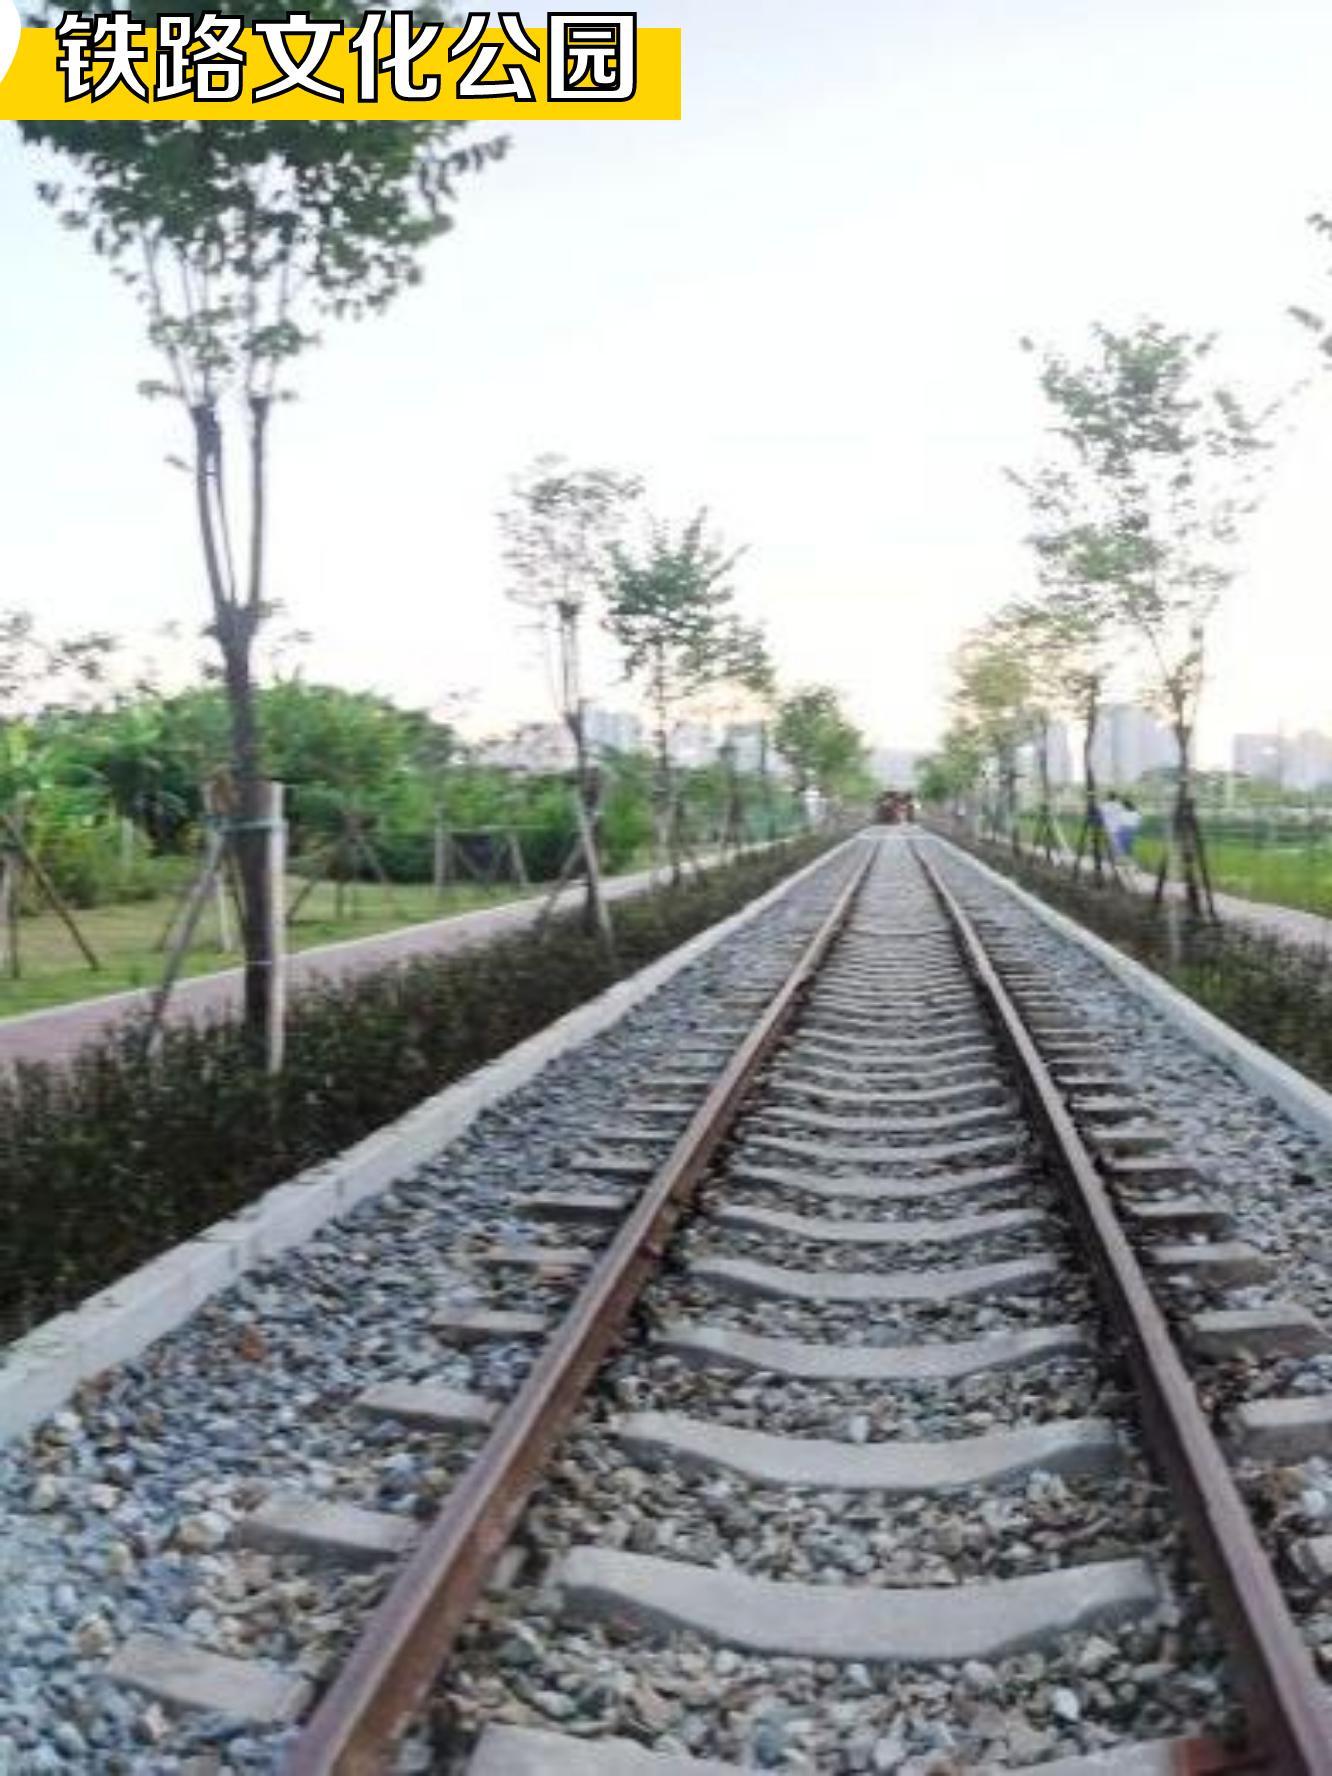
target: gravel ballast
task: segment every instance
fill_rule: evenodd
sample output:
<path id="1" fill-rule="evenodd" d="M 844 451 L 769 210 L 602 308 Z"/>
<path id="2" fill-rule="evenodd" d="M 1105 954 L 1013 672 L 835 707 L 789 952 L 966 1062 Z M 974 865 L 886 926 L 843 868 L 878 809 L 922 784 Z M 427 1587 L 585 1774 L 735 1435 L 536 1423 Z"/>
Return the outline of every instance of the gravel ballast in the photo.
<path id="1" fill-rule="evenodd" d="M 461 1344 L 448 1329 L 460 1308 L 497 1298 L 556 1314 L 567 1305 L 578 1278 L 527 1275 L 516 1292 L 473 1259 L 480 1246 L 549 1243 L 559 1236 L 522 1212 L 526 1193 L 576 1182 L 570 1163 L 593 1144 L 594 1130 L 624 1128 L 632 1101 L 656 1093 L 664 1053 L 688 1073 L 729 1049 L 730 1033 L 748 1023 L 845 883 L 852 858 L 843 852 L 593 1042 L 550 1065 L 433 1162 L 303 1246 L 255 1270 L 136 1361 L 107 1373 L 25 1440 L 0 1452 L 0 1773 L 272 1771 L 282 1740 L 202 1716 L 177 1717 L 105 1679 L 105 1665 L 119 1643 L 140 1629 L 320 1678 L 326 1676 L 387 1580 L 383 1570 L 349 1572 L 234 1545 L 235 1521 L 275 1491 L 292 1491 L 423 1520 L 433 1514 L 478 1445 L 478 1432 L 429 1432 L 368 1420 L 353 1404 L 364 1389 L 390 1381 L 429 1380 L 505 1399 L 532 1362 L 532 1339 Z"/>
<path id="2" fill-rule="evenodd" d="M 418 1744 L 422 1768 L 463 1773 L 477 1726 L 492 1720 L 764 1769 L 937 1776 L 972 1768 L 1017 1767 L 1127 1742 L 1226 1726 L 1231 1706 L 1215 1636 L 1178 1542 L 1176 1510 L 1145 1464 L 1122 1374 L 1104 1354 L 940 1383 L 795 1381 L 671 1356 L 637 1338 L 602 1372 L 572 1435 L 541 1485 L 519 1536 L 525 1563 L 512 1587 L 487 1601 L 440 1691 L 433 1752 Z M 974 1152 L 946 1153 L 954 1104 L 942 1099 L 933 1128 L 800 1130 L 809 1152 L 776 1158 L 753 1139 L 749 1121 L 704 1196 L 704 1212 L 675 1247 L 641 1303 L 646 1328 L 686 1323 L 837 1347 L 908 1348 L 1064 1324 L 1084 1325 L 1103 1354 L 1094 1305 L 1059 1224 L 976 1236 L 964 1246 L 868 1247 L 773 1226 L 752 1232 L 709 1219 L 707 1207 L 738 1200 L 809 1214 L 838 1212 L 800 1196 L 796 1179 L 933 1185 L 966 1174 L 967 1188 L 930 1208 L 935 1218 L 989 1208 Z M 587 1548 L 638 1559 L 780 1585 L 848 1588 L 847 1593 L 955 1591 L 1146 1557 L 1165 1585 L 1148 1619 L 1058 1633 L 1049 1644 L 1015 1657 L 913 1666 L 742 1652 L 628 1607 L 605 1623 L 577 1621 L 581 1591 L 561 1596 L 561 1577 L 584 1566 Z M 1112 1421 L 1120 1437 L 1118 1459 L 1096 1472 L 1015 1474 L 974 1491 L 879 1492 L 767 1483 L 721 1460 L 727 1441 L 704 1426 L 851 1445 L 945 1443 L 1078 1419 Z M 852 1004 L 860 957 L 897 929 L 930 922 L 930 906 L 907 856 L 890 840 L 851 933 L 811 1000 L 810 1016 L 756 1101 L 761 1127 L 801 1127 L 781 1078 L 802 1073 L 806 1026 L 822 1052 L 848 1054 L 836 1090 L 857 1092 L 856 1052 L 837 1048 L 864 1019 Z M 1040 1253 L 1048 1266 L 1035 1287 L 965 1299 L 834 1304 L 726 1289 L 716 1259 L 750 1258 L 780 1276 L 914 1276 L 1024 1257 Z M 913 1000 L 899 1020 L 880 997 L 876 1020 L 887 1047 L 924 1031 L 927 1048 L 906 1069 L 936 1087 L 929 998 L 973 1007 L 950 1039 L 995 1054 L 955 953 L 944 951 L 912 981 L 880 984 Z M 1005 1206 L 1051 1211 L 1058 1203 L 1021 1136 L 1014 1163 L 999 1169 Z M 902 1203 L 856 1195 L 853 1212 L 866 1221 L 899 1219 Z M 765 1645 L 800 1638 L 774 1593 Z M 695 1427 L 683 1444 L 636 1415 L 665 1413 Z M 930 1122 L 925 1105 L 883 1112 L 880 1124 Z M 845 1103 L 836 1112 L 854 1121 L 870 1113 Z M 921 1148 L 922 1159 L 903 1161 L 898 1143 Z"/>

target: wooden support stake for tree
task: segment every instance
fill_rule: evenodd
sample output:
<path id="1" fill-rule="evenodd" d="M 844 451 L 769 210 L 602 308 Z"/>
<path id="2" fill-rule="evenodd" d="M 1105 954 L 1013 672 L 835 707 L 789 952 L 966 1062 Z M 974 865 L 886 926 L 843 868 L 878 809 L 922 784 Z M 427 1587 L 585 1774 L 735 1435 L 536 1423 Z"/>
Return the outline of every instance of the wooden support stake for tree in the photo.
<path id="1" fill-rule="evenodd" d="M 285 1053 L 286 985 L 285 907 L 287 848 L 287 830 L 284 815 L 284 785 L 267 780 L 260 787 L 259 801 L 268 851 L 268 902 L 265 912 L 265 953 L 267 960 L 267 1036 L 265 1062 L 268 1073 L 273 1076 L 281 1071 Z"/>
<path id="2" fill-rule="evenodd" d="M 358 850 L 370 868 L 372 873 L 384 890 L 390 908 L 395 915 L 400 915 L 401 910 L 392 882 L 366 833 L 358 817 L 349 816 L 349 832 L 353 854 Z"/>
<path id="3" fill-rule="evenodd" d="M 127 883 L 132 873 L 136 832 L 134 823 L 130 818 L 122 816 L 119 822 L 119 869 L 122 884 Z"/>
<path id="4" fill-rule="evenodd" d="M 450 838 L 443 811 L 436 810 L 433 851 L 433 883 L 436 902 L 442 904 L 448 879 Z"/>
<path id="5" fill-rule="evenodd" d="M 536 923 L 537 934 L 543 933 L 561 896 L 576 873 L 583 856 L 583 842 L 580 836 L 567 854 L 559 873 L 544 902 Z"/>
<path id="6" fill-rule="evenodd" d="M 12 979 L 20 979 L 21 967 L 20 938 L 18 924 L 18 877 L 15 855 L 7 850 L 0 849 L 0 917 L 5 933 L 7 971 Z"/>
<path id="7" fill-rule="evenodd" d="M 229 902 L 229 887 L 226 877 L 226 871 L 218 871 L 214 885 L 215 906 L 218 928 L 218 949 L 223 954 L 229 954 L 234 948 L 231 922 L 231 908 Z"/>
<path id="8" fill-rule="evenodd" d="M 222 817 L 212 815 L 207 831 L 207 847 L 204 864 L 189 891 L 165 964 L 162 979 L 152 997 L 144 1039 L 145 1053 L 152 1053 L 159 1044 L 169 1002 L 193 939 L 204 908 L 220 876 L 228 841 L 226 827 Z"/>
<path id="9" fill-rule="evenodd" d="M 531 887 L 520 841 L 516 830 L 510 826 L 507 831 L 511 867 L 514 873 L 514 879 L 524 890 Z"/>
<path id="10" fill-rule="evenodd" d="M 288 908 L 286 919 L 289 926 L 294 922 L 307 899 L 327 877 L 328 868 L 341 843 L 340 837 L 314 853 L 313 873 L 308 875 Z"/>
<path id="11" fill-rule="evenodd" d="M 575 799 L 581 846 L 591 902 L 594 909 L 598 936 L 608 960 L 615 965 L 615 947 L 613 930 L 604 894 L 600 864 L 593 823 L 582 794 L 577 793 Z"/>
<path id="12" fill-rule="evenodd" d="M 260 934 L 264 964 L 264 988 L 267 1000 L 264 1066 L 269 1073 L 280 1072 L 284 1055 L 286 998 L 285 959 L 286 824 L 283 815 L 284 786 L 265 780 L 258 787 L 259 817 L 243 826 L 232 816 L 216 816 L 210 825 L 206 862 L 192 889 L 164 971 L 163 979 L 153 996 L 145 1037 L 145 1050 L 150 1053 L 160 1041 L 169 1002 L 203 910 L 234 849 L 236 831 L 259 831 L 267 850 L 268 895 Z"/>
<path id="13" fill-rule="evenodd" d="M 100 971 L 100 962 L 37 856 L 27 846 L 20 829 L 11 816 L 0 816 L 6 834 L 23 867 L 31 874 L 44 898 L 59 917 L 93 971 Z"/>

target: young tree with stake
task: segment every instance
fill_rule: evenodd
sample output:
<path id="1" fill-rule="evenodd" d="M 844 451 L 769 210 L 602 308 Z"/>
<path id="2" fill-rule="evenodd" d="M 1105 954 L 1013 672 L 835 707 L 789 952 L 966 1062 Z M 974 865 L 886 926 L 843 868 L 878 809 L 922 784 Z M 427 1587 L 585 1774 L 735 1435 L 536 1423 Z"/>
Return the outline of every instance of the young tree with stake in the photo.
<path id="1" fill-rule="evenodd" d="M 1101 711 L 1122 619 L 1112 590 L 1134 557 L 1134 544 L 1116 533 L 1114 511 L 1098 511 L 1095 490 L 1068 465 L 1046 464 L 1029 478 L 1010 471 L 1008 478 L 1026 494 L 1033 526 L 1026 539 L 1035 554 L 1041 593 L 1037 598 L 1017 601 L 1014 614 L 1036 656 L 1035 670 L 1054 709 L 1069 714 L 1080 726 L 1084 806 L 1073 862 L 1075 876 L 1089 852 L 1095 881 L 1116 870 L 1113 852 L 1100 819 L 1095 746 Z"/>
<path id="2" fill-rule="evenodd" d="M 997 774 L 997 796 L 992 806 L 991 828 L 995 836 L 1005 835 L 1016 853 L 1021 846 L 1018 810 L 1018 749 L 1035 736 L 1041 722 L 1034 703 L 1031 656 L 1005 613 L 1000 613 L 965 638 L 954 659 L 955 688 L 952 699 L 955 721 L 975 734 L 985 756 L 993 760 Z"/>
<path id="3" fill-rule="evenodd" d="M 318 321 L 376 314 L 421 278 L 424 249 L 451 226 L 456 181 L 505 151 L 502 139 L 464 146 L 455 123 L 272 123 L 24 124 L 24 135 L 64 170 L 38 187 L 65 225 L 80 231 L 140 299 L 164 374 L 141 385 L 142 393 L 175 401 L 186 421 L 189 455 L 180 465 L 188 471 L 229 714 L 234 821 L 231 836 L 241 889 L 245 1024 L 270 1071 L 281 1062 L 280 994 L 275 965 L 280 939 L 272 874 L 277 847 L 269 843 L 277 795 L 265 781 L 256 701 L 254 637 L 274 606 L 265 575 L 271 513 L 269 460 L 271 424 L 277 404 L 290 398 L 293 363 L 318 342 Z M 320 17 L 345 16 L 318 1 L 308 10 Z"/>
<path id="4" fill-rule="evenodd" d="M 601 885 L 599 829 L 602 793 L 600 772 L 588 741 L 582 658 L 584 625 L 589 605 L 606 592 L 613 579 L 613 549 L 629 509 L 642 493 L 639 479 L 602 468 L 572 469 L 559 456 L 545 455 L 514 482 L 511 503 L 500 515 L 512 599 L 536 615 L 551 651 L 556 706 L 571 740 L 575 759 L 574 796 L 581 856 L 586 884 L 584 919 L 588 933 L 598 935 L 608 954 L 613 948 L 611 922 Z"/>
<path id="5" fill-rule="evenodd" d="M 613 550 L 614 570 L 607 625 L 621 648 L 627 677 L 643 684 L 653 716 L 658 844 L 668 859 L 673 882 L 681 878 L 681 810 L 671 740 L 680 707 L 713 686 L 730 683 L 761 691 L 770 681 L 771 671 L 760 631 L 742 621 L 733 608 L 732 572 L 741 552 L 730 552 L 708 533 L 706 509 L 683 526 L 678 538 L 662 523 L 652 524 L 645 549 L 637 558 L 621 545 Z"/>
<path id="6" fill-rule="evenodd" d="M 797 688 L 779 702 L 773 743 L 794 774 L 796 793 L 808 813 L 809 792 L 815 791 L 830 802 L 845 794 L 858 793 L 865 788 L 866 745 L 862 733 L 846 714 L 836 688 L 822 684 Z"/>
<path id="7" fill-rule="evenodd" d="M 1040 384 L 1057 417 L 1057 430 L 1097 492 L 1096 526 L 1114 542 L 1105 591 L 1120 631 L 1134 638 L 1150 663 L 1152 697 L 1169 721 L 1176 745 L 1176 794 L 1155 896 L 1159 905 L 1175 858 L 1190 914 L 1216 916 L 1193 788 L 1196 717 L 1205 680 L 1207 630 L 1219 602 L 1236 573 L 1235 552 L 1244 519 L 1257 505 L 1259 466 L 1266 447 L 1262 419 L 1251 416 L 1231 389 L 1209 378 L 1215 339 L 1170 331 L 1159 323 L 1146 321 L 1128 333 L 1094 327 L 1092 356 L 1080 365 L 1049 351 L 1042 358 Z"/>

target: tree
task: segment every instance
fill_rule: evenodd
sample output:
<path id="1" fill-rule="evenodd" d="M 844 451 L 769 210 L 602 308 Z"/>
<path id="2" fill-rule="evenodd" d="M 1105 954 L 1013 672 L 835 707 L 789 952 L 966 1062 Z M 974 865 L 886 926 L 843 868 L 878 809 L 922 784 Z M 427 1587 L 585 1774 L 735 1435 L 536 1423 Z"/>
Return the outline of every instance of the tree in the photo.
<path id="1" fill-rule="evenodd" d="M 981 780 L 984 764 L 980 741 L 974 730 L 962 722 L 954 721 L 945 732 L 937 750 L 923 758 L 917 766 L 917 788 L 922 801 L 929 805 L 950 807 L 954 812 L 967 795 Z"/>
<path id="2" fill-rule="evenodd" d="M 66 638 L 53 638 L 42 635 L 31 612 L 21 610 L 0 611 L 0 720 L 41 712 L 42 708 L 59 704 L 70 705 L 78 696 L 103 694 L 108 668 L 119 644 L 109 633 L 97 631 Z"/>
<path id="3" fill-rule="evenodd" d="M 1073 858 L 1076 875 L 1089 848 L 1096 881 L 1114 861 L 1101 820 L 1094 748 L 1106 684 L 1110 676 L 1121 617 L 1112 589 L 1134 558 L 1134 543 L 1117 532 L 1115 510 L 1108 508 L 1091 478 L 1068 462 L 1046 464 L 1028 478 L 1009 470 L 1009 479 L 1026 494 L 1033 527 L 1026 539 L 1035 554 L 1041 595 L 1018 602 L 1013 613 L 1033 653 L 1033 670 L 1052 711 L 1070 715 L 1080 726 L 1085 809 Z"/>
<path id="4" fill-rule="evenodd" d="M 606 625 L 621 648 L 626 676 L 643 684 L 652 715 L 657 775 L 656 794 L 659 847 L 669 859 L 673 881 L 681 877 L 680 802 L 671 742 L 680 707 L 716 685 L 733 684 L 760 692 L 771 681 L 771 669 L 761 631 L 743 622 L 735 611 L 731 575 L 741 552 L 730 552 L 708 533 L 708 514 L 701 509 L 675 537 L 667 526 L 653 522 L 644 551 L 637 558 L 619 544 L 612 551 L 615 566 Z"/>
<path id="5" fill-rule="evenodd" d="M 1178 858 L 1189 913 L 1215 915 L 1195 802 L 1193 744 L 1205 675 L 1207 630 L 1219 601 L 1236 574 L 1235 554 L 1244 518 L 1257 506 L 1257 469 L 1266 446 L 1262 418 L 1252 417 L 1230 388 L 1209 378 L 1215 337 L 1169 331 L 1158 322 L 1144 322 L 1129 333 L 1094 327 L 1092 355 L 1080 365 L 1048 350 L 1042 359 L 1039 383 L 1056 416 L 1056 432 L 1096 491 L 1095 530 L 1112 544 L 1104 586 L 1119 629 L 1134 638 L 1149 662 L 1151 698 L 1170 722 L 1177 753 L 1175 802 L 1156 892 L 1161 902 L 1173 855 Z"/>
<path id="6" fill-rule="evenodd" d="M 991 809 L 992 833 L 1005 835 L 1016 851 L 1020 846 L 1018 815 L 1018 749 L 1036 736 L 1042 721 L 1034 696 L 1031 655 L 1010 611 L 1002 611 L 967 636 L 953 659 L 955 686 L 952 699 L 955 720 L 973 734 L 984 756 L 993 759 L 997 773 L 997 794 Z"/>
<path id="7" fill-rule="evenodd" d="M 557 455 L 542 456 L 513 483 L 511 503 L 500 515 L 512 599 L 536 614 L 552 655 L 555 703 L 572 743 L 575 760 L 574 792 L 586 884 L 584 919 L 589 933 L 598 935 L 608 952 L 613 948 L 610 918 L 600 884 L 599 830 L 602 796 L 601 777 L 587 737 L 582 661 L 583 630 L 588 605 L 607 590 L 613 574 L 612 546 L 618 538 L 628 509 L 642 492 L 639 479 L 602 468 L 572 469 Z"/>
<path id="8" fill-rule="evenodd" d="M 1051 603 L 1015 600 L 1002 607 L 987 626 L 992 645 L 1006 651 L 1025 682 L 1019 724 L 1025 728 L 1023 738 L 1034 750 L 1037 780 L 1037 819 L 1033 843 L 1044 851 L 1048 860 L 1063 847 L 1063 839 L 1054 815 L 1050 757 L 1052 735 L 1057 716 L 1065 705 L 1061 676 L 1065 666 L 1064 649 L 1067 638 Z"/>
<path id="9" fill-rule="evenodd" d="M 866 744 L 860 731 L 845 713 L 838 693 L 831 685 L 801 687 L 780 700 L 774 732 L 774 744 L 793 772 L 797 794 L 807 811 L 811 790 L 832 802 L 866 789 Z"/>
<path id="10" fill-rule="evenodd" d="M 211 614 L 229 708 L 234 810 L 232 839 L 241 888 L 246 1028 L 271 1069 L 280 1064 L 270 870 L 271 812 L 263 777 L 254 667 L 255 635 L 273 608 L 265 574 L 270 512 L 269 437 L 274 406 L 291 397 L 290 372 L 295 360 L 317 343 L 316 322 L 378 313 L 421 277 L 423 249 L 451 226 L 456 179 L 505 151 L 501 140 L 465 148 L 456 141 L 462 125 L 435 122 L 378 124 L 274 122 L 255 123 L 24 124 L 24 137 L 63 162 L 66 176 L 37 187 L 66 225 L 81 232 L 141 301 L 164 374 L 140 384 L 142 394 L 174 400 L 187 421 L 189 460 L 176 462 L 190 477 Z M 310 9 L 315 16 L 341 16 L 324 0 Z"/>
<path id="11" fill-rule="evenodd" d="M 747 823 L 743 777 L 738 764 L 741 744 L 747 734 L 756 740 L 759 793 L 768 841 L 775 839 L 775 815 L 770 768 L 768 724 L 776 689 L 775 670 L 764 634 L 756 626 L 740 635 L 732 678 L 721 688 L 723 700 L 720 712 L 726 726 L 720 757 L 726 785 L 726 808 L 721 845 L 743 845 Z"/>

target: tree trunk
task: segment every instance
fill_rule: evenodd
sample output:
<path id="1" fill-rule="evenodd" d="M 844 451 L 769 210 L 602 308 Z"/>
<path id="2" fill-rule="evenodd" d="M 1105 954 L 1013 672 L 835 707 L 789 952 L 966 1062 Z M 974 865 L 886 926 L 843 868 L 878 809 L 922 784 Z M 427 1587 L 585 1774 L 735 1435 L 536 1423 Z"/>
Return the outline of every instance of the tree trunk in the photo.
<path id="1" fill-rule="evenodd" d="M 655 710 L 656 789 L 658 844 L 667 861 L 672 887 L 679 884 L 683 875 L 679 841 L 679 828 L 675 778 L 669 740 L 669 710 L 665 697 L 663 681 L 663 669 L 659 667 L 656 675 Z"/>
<path id="2" fill-rule="evenodd" d="M 600 772 L 591 757 L 586 738 L 585 708 L 581 702 L 566 711 L 566 719 L 575 749 L 575 811 L 584 867 L 583 928 L 587 935 L 598 939 L 609 960 L 614 961 L 614 935 L 602 882 L 600 856 L 601 795 Z"/>
<path id="3" fill-rule="evenodd" d="M 215 403 L 204 401 L 190 410 L 194 426 L 196 507 L 229 715 L 233 800 L 231 844 L 240 892 L 240 919 L 244 956 L 243 1021 L 253 1050 L 269 1071 L 278 1071 L 282 1056 L 282 920 L 279 902 L 282 883 L 274 879 L 274 860 L 282 855 L 281 790 L 263 779 L 257 701 L 251 663 L 254 634 L 261 620 L 265 509 L 265 443 L 269 403 L 251 401 L 251 520 L 248 591 L 244 605 L 238 600 L 222 498 L 223 438 Z"/>
<path id="4" fill-rule="evenodd" d="M 1040 804 L 1038 817 L 1039 835 L 1038 843 L 1044 848 L 1047 862 L 1053 861 L 1054 849 L 1054 824 L 1050 770 L 1050 724 L 1042 720 L 1037 743 L 1037 756 Z"/>
<path id="5" fill-rule="evenodd" d="M 721 848 L 724 857 L 734 850 L 744 850 L 744 812 L 734 744 L 729 742 L 722 753 L 724 776 L 724 811 L 721 835 Z"/>
<path id="6" fill-rule="evenodd" d="M 1000 756 L 1000 818 L 1007 831 L 1010 848 L 1015 856 L 1021 855 L 1021 847 L 1018 814 L 1017 767 L 1015 752 L 1010 748 L 1004 750 Z"/>
<path id="7" fill-rule="evenodd" d="M 283 1049 L 281 968 L 283 923 L 279 903 L 282 885 L 273 868 L 281 852 L 282 790 L 263 776 L 256 693 L 251 671 L 249 637 L 239 643 L 230 638 L 224 645 L 224 678 L 230 718 L 234 800 L 231 841 L 240 893 L 240 916 L 243 951 L 243 997 L 245 1025 L 253 1048 L 269 1072 L 280 1070 Z M 249 628 L 242 618 L 242 632 Z"/>
<path id="8" fill-rule="evenodd" d="M 1187 910 L 1192 919 L 1215 919 L 1216 912 L 1206 860 L 1204 842 L 1193 791 L 1192 729 L 1184 713 L 1177 709 L 1172 724 L 1178 755 L 1176 795 L 1171 821 L 1175 850 L 1179 859 L 1181 881 Z"/>
<path id="9" fill-rule="evenodd" d="M 767 722 L 760 725 L 759 767 L 766 836 L 770 843 L 776 840 L 776 824 L 769 754 L 769 736 Z"/>
<path id="10" fill-rule="evenodd" d="M 1098 885 L 1103 882 L 1108 855 L 1107 838 L 1100 819 L 1099 790 L 1094 761 L 1094 748 L 1099 719 L 1099 687 L 1094 687 L 1088 692 L 1083 714 L 1084 816 L 1074 863 L 1074 876 L 1079 873 L 1085 849 L 1090 843 L 1092 859 L 1093 878 Z"/>

